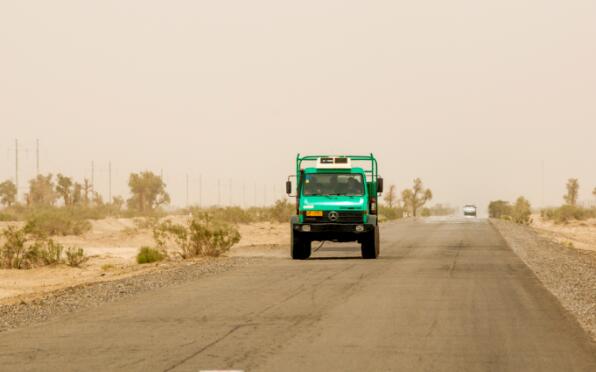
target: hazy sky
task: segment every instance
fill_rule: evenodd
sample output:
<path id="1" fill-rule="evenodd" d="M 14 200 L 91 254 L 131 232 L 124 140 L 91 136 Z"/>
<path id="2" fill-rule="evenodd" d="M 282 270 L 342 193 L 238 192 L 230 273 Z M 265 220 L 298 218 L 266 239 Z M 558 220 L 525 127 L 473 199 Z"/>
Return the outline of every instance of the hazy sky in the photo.
<path id="1" fill-rule="evenodd" d="M 221 202 L 228 202 L 229 182 L 232 178 L 234 203 L 242 203 L 244 186 L 246 203 L 253 203 L 256 183 L 258 203 L 281 194 L 284 180 L 293 170 L 295 153 L 376 153 L 385 179 L 403 189 L 417 176 L 434 190 L 435 201 L 457 206 L 470 202 L 485 206 L 489 200 L 525 195 L 538 207 L 542 202 L 542 161 L 544 165 L 544 199 L 547 204 L 561 203 L 566 178 L 579 177 L 582 199 L 589 200 L 596 180 L 596 2 L 592 0 L 410 1 L 122 1 L 48 1 L 0 0 L 0 180 L 14 177 L 14 138 L 21 141 L 21 181 L 35 173 L 35 139 L 41 142 L 41 171 L 62 172 L 80 178 L 90 176 L 91 160 L 95 161 L 97 190 L 107 195 L 107 163 L 113 161 L 113 194 L 125 194 L 128 172 L 146 169 L 163 171 L 175 204 L 185 202 L 185 174 L 190 174 L 190 202 L 198 200 L 198 175 L 203 174 L 203 203 L 217 202 L 217 180 L 221 178 Z"/>

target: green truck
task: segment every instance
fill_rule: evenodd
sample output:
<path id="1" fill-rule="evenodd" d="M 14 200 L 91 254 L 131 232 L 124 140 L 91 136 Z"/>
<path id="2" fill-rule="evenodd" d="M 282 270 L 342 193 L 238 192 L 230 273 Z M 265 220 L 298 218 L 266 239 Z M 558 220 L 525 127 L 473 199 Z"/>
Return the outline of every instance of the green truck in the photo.
<path id="1" fill-rule="evenodd" d="M 291 258 L 296 259 L 308 259 L 312 253 L 312 241 L 357 242 L 361 244 L 362 257 L 368 259 L 376 259 L 380 252 L 380 241 L 378 219 L 378 196 L 383 190 L 383 180 L 378 174 L 378 164 L 373 154 L 364 156 L 352 155 L 331 156 L 327 155 L 298 156 L 296 160 L 296 174 L 289 177 L 285 187 L 289 196 L 296 197 L 296 215 L 291 217 Z M 296 183 L 295 194 L 292 182 L 293 177 Z"/>

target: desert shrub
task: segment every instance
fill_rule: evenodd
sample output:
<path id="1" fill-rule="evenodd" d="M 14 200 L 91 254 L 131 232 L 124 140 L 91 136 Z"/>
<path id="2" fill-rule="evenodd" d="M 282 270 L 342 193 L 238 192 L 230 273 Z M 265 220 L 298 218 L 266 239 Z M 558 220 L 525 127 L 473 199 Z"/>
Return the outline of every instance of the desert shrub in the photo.
<path id="1" fill-rule="evenodd" d="M 426 217 L 431 216 L 447 216 L 455 214 L 455 209 L 447 205 L 446 205 L 439 203 L 435 205 L 430 207 L 424 207 L 421 211 L 421 215 Z"/>
<path id="2" fill-rule="evenodd" d="M 163 250 L 169 245 L 174 244 L 178 249 L 178 254 L 185 259 L 200 256 L 218 256 L 226 252 L 235 244 L 240 240 L 240 235 L 237 229 L 233 226 L 225 222 L 213 219 L 209 214 L 204 213 L 193 217 L 187 225 L 175 224 L 170 221 L 163 222 L 154 228 L 154 238 L 159 248 Z"/>
<path id="3" fill-rule="evenodd" d="M 64 249 L 62 245 L 50 239 L 40 239 L 27 234 L 26 229 L 19 229 L 11 225 L 1 234 L 4 239 L 4 243 L 0 248 L 0 268 L 28 269 L 36 266 L 51 265 L 57 264 L 62 262 L 62 253 Z"/>
<path id="4" fill-rule="evenodd" d="M 489 212 L 489 218 L 502 218 L 506 216 L 511 216 L 513 212 L 512 207 L 509 202 L 501 200 L 491 201 L 488 208 Z"/>
<path id="5" fill-rule="evenodd" d="M 391 208 L 388 206 L 384 205 L 380 205 L 379 208 L 379 216 L 384 220 L 395 220 L 403 217 L 403 212 L 404 212 L 402 208 L 395 207 Z"/>
<path id="6" fill-rule="evenodd" d="M 564 205 L 557 208 L 546 208 L 541 211 L 541 217 L 547 220 L 551 220 L 556 223 L 566 223 L 572 220 L 584 220 L 596 217 L 596 208 L 585 208 L 577 206 L 569 205 Z"/>
<path id="7" fill-rule="evenodd" d="M 30 264 L 26 261 L 31 257 L 28 253 L 28 247 L 26 246 L 27 238 L 25 231 L 14 226 L 10 226 L 1 233 L 5 241 L 0 250 L 0 267 L 5 268 L 14 268 L 18 269 L 25 268 Z"/>
<path id="8" fill-rule="evenodd" d="M 268 208 L 269 212 L 269 219 L 274 222 L 288 222 L 291 216 L 296 213 L 296 209 L 295 204 L 290 202 L 286 199 L 281 199 L 276 201 L 272 207 Z"/>
<path id="9" fill-rule="evenodd" d="M 157 224 L 159 222 L 158 217 L 152 216 L 148 216 L 150 217 L 140 217 L 134 218 L 134 220 L 133 221 L 137 229 L 153 229 Z"/>
<path id="10" fill-rule="evenodd" d="M 115 265 L 111 264 L 104 264 L 101 266 L 101 270 L 104 271 L 110 271 L 115 269 L 116 267 Z"/>
<path id="11" fill-rule="evenodd" d="M 222 221 L 234 224 L 245 224 L 259 222 L 288 222 L 291 215 L 295 214 L 295 205 L 286 199 L 280 199 L 275 202 L 273 206 L 265 207 L 258 207 L 242 208 L 238 206 L 201 208 L 197 207 L 192 207 L 179 211 L 180 214 L 189 214 L 195 217 L 199 217 L 207 213 L 213 220 Z"/>
<path id="12" fill-rule="evenodd" d="M 51 265 L 58 264 L 62 262 L 62 255 L 64 248 L 61 244 L 57 243 L 51 239 L 36 242 L 38 247 L 39 257 L 42 262 L 46 265 Z"/>
<path id="13" fill-rule="evenodd" d="M 18 220 L 14 215 L 4 212 L 0 212 L 0 221 L 14 221 Z"/>
<path id="14" fill-rule="evenodd" d="M 190 208 L 186 214 L 190 214 L 195 218 L 200 218 L 202 215 L 207 214 L 213 219 L 235 224 L 242 223 L 251 223 L 260 220 L 254 211 L 262 208 L 253 208 L 245 209 L 235 206 L 233 207 L 212 207 L 204 209 L 193 207 L 195 208 Z"/>
<path id="15" fill-rule="evenodd" d="M 50 208 L 38 210 L 27 218 L 26 232 L 39 237 L 62 235 L 81 235 L 91 229 L 91 224 L 84 218 L 79 215 L 73 210 L 62 208 Z"/>
<path id="16" fill-rule="evenodd" d="M 18 221 L 23 220 L 27 210 L 27 208 L 19 204 L 15 204 L 11 206 L 3 209 L 0 213 L 0 221 Z"/>
<path id="17" fill-rule="evenodd" d="M 66 263 L 68 266 L 75 267 L 79 267 L 88 260 L 88 258 L 85 254 L 83 249 L 82 248 L 72 247 L 68 247 L 65 252 L 66 256 Z"/>
<path id="18" fill-rule="evenodd" d="M 528 225 L 531 224 L 531 207 L 529 201 L 523 197 L 519 197 L 513 207 L 511 218 L 515 223 Z"/>
<path id="19" fill-rule="evenodd" d="M 137 263 L 140 264 L 150 263 L 160 261 L 165 258 L 165 254 L 159 250 L 154 248 L 148 247 L 141 247 L 137 256 Z"/>

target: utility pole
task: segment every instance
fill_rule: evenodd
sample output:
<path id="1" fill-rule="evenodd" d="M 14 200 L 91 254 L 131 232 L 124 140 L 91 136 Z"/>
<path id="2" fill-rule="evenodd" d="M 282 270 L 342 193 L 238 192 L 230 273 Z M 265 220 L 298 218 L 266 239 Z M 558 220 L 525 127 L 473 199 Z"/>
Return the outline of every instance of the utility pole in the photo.
<path id="1" fill-rule="evenodd" d="M 108 165 L 108 181 L 109 185 L 108 190 L 108 202 L 111 203 L 112 201 L 112 165 L 111 160 Z"/>
<path id="2" fill-rule="evenodd" d="M 246 184 L 243 180 L 242 195 L 242 207 L 245 208 L 246 208 Z"/>
<path id="3" fill-rule="evenodd" d="M 202 174 L 200 174 L 199 177 L 199 206 L 202 207 L 202 187 L 203 189 L 202 182 Z"/>
<path id="4" fill-rule="evenodd" d="M 186 174 L 186 207 L 190 206 L 189 205 L 189 176 L 190 175 Z"/>
<path id="5" fill-rule="evenodd" d="M 36 175 L 39 175 L 40 173 L 40 166 L 39 149 L 39 139 L 37 139 L 36 142 Z"/>
<path id="6" fill-rule="evenodd" d="M 220 207 L 221 205 L 221 181 L 218 177 L 217 184 L 218 193 L 217 202 L 217 206 Z"/>
<path id="7" fill-rule="evenodd" d="M 232 179 L 230 179 L 229 182 L 229 206 L 231 207 L 233 205 L 232 198 L 233 188 Z"/>
<path id="8" fill-rule="evenodd" d="M 544 191 L 545 173 L 545 167 L 544 160 L 542 160 L 541 163 L 541 205 L 543 209 L 545 206 L 544 195 Z"/>
<path id="9" fill-rule="evenodd" d="M 19 197 L 19 154 L 18 143 L 18 139 L 15 139 L 15 177 L 16 195 L 16 199 L 18 203 Z"/>

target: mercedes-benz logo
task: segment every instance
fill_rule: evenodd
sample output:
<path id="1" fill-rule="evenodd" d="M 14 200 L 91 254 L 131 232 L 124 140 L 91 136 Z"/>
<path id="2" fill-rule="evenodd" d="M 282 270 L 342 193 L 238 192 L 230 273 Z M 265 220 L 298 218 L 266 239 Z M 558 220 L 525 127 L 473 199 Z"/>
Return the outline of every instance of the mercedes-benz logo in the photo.
<path id="1" fill-rule="evenodd" d="M 330 212 L 329 211 L 328 218 L 331 221 L 337 221 L 339 216 L 338 212 L 334 211 Z"/>

